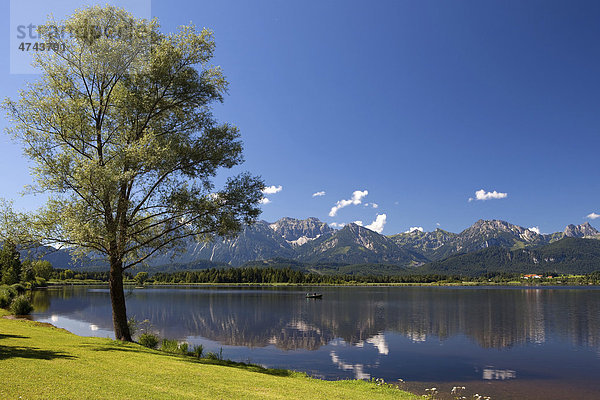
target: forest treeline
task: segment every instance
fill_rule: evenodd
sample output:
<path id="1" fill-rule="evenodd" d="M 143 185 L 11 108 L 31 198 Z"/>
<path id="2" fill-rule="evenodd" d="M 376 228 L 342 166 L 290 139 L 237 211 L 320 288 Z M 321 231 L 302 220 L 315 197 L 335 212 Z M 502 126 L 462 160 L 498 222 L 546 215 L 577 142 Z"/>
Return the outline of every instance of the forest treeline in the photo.
<path id="1" fill-rule="evenodd" d="M 517 282 L 537 284 L 555 284 L 596 285 L 600 284 L 600 271 L 582 275 L 561 275 L 543 276 L 539 278 L 525 278 L 523 274 L 517 273 L 488 273 L 476 277 L 459 275 L 429 274 L 387 275 L 325 275 L 312 272 L 305 272 L 290 268 L 256 267 L 243 267 L 239 268 L 214 268 L 201 270 L 169 272 L 158 272 L 150 276 L 145 272 L 138 272 L 145 275 L 143 282 L 151 284 L 194 284 L 198 283 L 215 284 L 361 284 L 382 284 L 423 283 L 456 284 L 467 282 L 498 284 Z M 58 281 L 83 280 L 108 281 L 108 272 L 78 272 L 57 269 L 52 272 L 52 279 Z M 131 282 L 140 281 L 133 274 L 127 273 L 126 280 Z"/>

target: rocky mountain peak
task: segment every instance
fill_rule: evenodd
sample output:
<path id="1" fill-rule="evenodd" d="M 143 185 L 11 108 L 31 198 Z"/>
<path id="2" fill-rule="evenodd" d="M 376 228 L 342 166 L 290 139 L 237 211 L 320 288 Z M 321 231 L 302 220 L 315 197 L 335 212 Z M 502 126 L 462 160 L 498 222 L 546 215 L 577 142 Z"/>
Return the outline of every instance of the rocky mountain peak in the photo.
<path id="1" fill-rule="evenodd" d="M 567 226 L 563 232 L 565 236 L 570 237 L 578 237 L 578 238 L 590 236 L 597 236 L 600 232 L 590 225 L 588 221 L 584 223 L 579 225 L 575 225 L 571 224 Z"/>
<path id="2" fill-rule="evenodd" d="M 362 229 L 367 229 L 361 226 L 360 226 L 353 222 L 346 224 L 340 231 L 358 232 Z"/>
<path id="3" fill-rule="evenodd" d="M 309 240 L 314 239 L 324 234 L 333 232 L 333 228 L 313 216 L 303 220 L 285 217 L 269 225 L 271 229 L 281 236 L 287 241 L 291 243 L 299 240 L 303 243 L 297 243 L 299 246 Z"/>
<path id="4" fill-rule="evenodd" d="M 471 227 L 467 228 L 464 232 L 470 231 L 479 233 L 480 232 L 500 231 L 501 232 L 520 232 L 525 230 L 524 228 L 511 224 L 505 221 L 499 220 L 486 220 L 480 219 L 474 223 Z"/>

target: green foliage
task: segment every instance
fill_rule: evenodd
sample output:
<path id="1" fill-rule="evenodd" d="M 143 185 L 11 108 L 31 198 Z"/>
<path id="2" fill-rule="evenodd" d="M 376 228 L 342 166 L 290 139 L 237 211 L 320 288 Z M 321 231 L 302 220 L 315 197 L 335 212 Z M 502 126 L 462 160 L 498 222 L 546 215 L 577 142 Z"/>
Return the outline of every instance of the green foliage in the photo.
<path id="1" fill-rule="evenodd" d="M 41 211 L 30 215 L 3 209 L 5 225 L 0 230 L 16 235 L 21 243 L 49 245 L 68 245 L 74 254 L 83 256 L 92 251 L 110 261 L 115 280 L 120 284 L 122 271 L 144 262 L 155 253 L 180 247 L 188 237 L 200 236 L 206 239 L 234 235 L 245 224 L 254 222 L 260 212 L 259 203 L 264 185 L 261 179 L 245 172 L 227 179 L 221 188 L 215 188 L 212 181 L 218 172 L 235 167 L 243 162 L 242 145 L 238 128 L 226 123 L 218 124 L 210 108 L 223 100 L 228 84 L 220 68 L 211 64 L 215 46 L 212 31 L 185 26 L 173 34 L 162 33 L 157 20 L 137 19 L 123 9 L 108 5 L 81 8 L 63 21 L 50 20 L 38 28 L 41 41 L 56 43 L 67 52 L 37 52 L 34 63 L 43 71 L 40 80 L 27 86 L 16 100 L 6 100 L 3 105 L 10 118 L 8 133 L 23 146 L 24 152 L 32 161 L 35 180 L 32 190 L 51 194 L 47 204 Z M 112 293 L 116 338 L 131 340 L 126 324 L 125 306 L 122 293 Z M 3 276 L 3 282 L 14 283 L 10 275 Z"/>
<path id="2" fill-rule="evenodd" d="M 161 345 L 160 350 L 166 352 L 173 353 L 177 352 L 178 346 L 178 344 L 176 340 L 172 340 L 170 339 L 164 338 L 161 343 Z"/>
<path id="3" fill-rule="evenodd" d="M 13 240 L 6 240 L 0 251 L 0 283 L 11 285 L 19 282 L 21 278 L 21 266 L 20 255 Z"/>
<path id="4" fill-rule="evenodd" d="M 179 352 L 183 354 L 188 354 L 188 351 L 189 347 L 188 343 L 184 342 L 182 343 L 180 343 L 178 347 Z"/>
<path id="5" fill-rule="evenodd" d="M 51 275 L 50 279 L 55 280 L 63 281 L 72 280 L 94 280 L 103 281 L 107 282 L 109 278 L 109 271 L 79 271 L 75 272 L 71 270 L 54 269 Z M 126 271 L 123 275 L 125 279 L 133 279 L 132 275 Z"/>
<path id="6" fill-rule="evenodd" d="M 26 292 L 26 288 L 20 283 L 15 283 L 10 286 L 16 293 L 20 295 L 25 293 Z"/>
<path id="7" fill-rule="evenodd" d="M 47 281 L 51 277 L 54 270 L 52 265 L 49 261 L 41 260 L 35 260 L 31 262 L 31 266 L 33 270 L 35 277 L 42 278 Z"/>
<path id="8" fill-rule="evenodd" d="M 202 358 L 204 350 L 204 346 L 202 344 L 198 344 L 193 347 L 191 352 L 193 356 L 197 357 L 198 358 Z"/>
<path id="9" fill-rule="evenodd" d="M 63 21 L 50 20 L 39 27 L 40 36 L 47 41 L 59 43 L 70 50 L 65 52 L 38 52 L 35 63 L 42 71 L 41 80 L 21 91 L 19 100 L 6 100 L 4 106 L 12 122 L 9 133 L 23 145 L 25 153 L 33 161 L 37 190 L 54 194 L 43 211 L 32 215 L 12 214 L 14 222 L 22 222 L 23 234 L 43 244 L 68 244 L 75 251 L 92 250 L 124 262 L 123 269 L 141 263 L 158 249 L 173 247 L 189 236 L 229 235 L 239 231 L 243 223 L 250 223 L 260 214 L 258 203 L 262 196 L 263 181 L 246 173 L 229 179 L 221 190 L 215 190 L 212 179 L 221 168 L 232 168 L 243 162 L 239 130 L 228 123 L 218 124 L 212 116 L 211 106 L 223 100 L 228 84 L 220 68 L 210 65 L 216 45 L 211 31 L 188 26 L 173 34 L 162 34 L 157 21 L 138 20 L 124 10 L 111 6 L 82 8 Z M 106 27 L 99 36 L 88 35 L 97 26 Z"/>
<path id="10" fill-rule="evenodd" d="M 138 324 L 137 320 L 133 317 L 129 317 L 131 318 L 128 318 L 127 323 L 130 334 L 133 336 L 136 334 L 138 328 Z"/>
<path id="11" fill-rule="evenodd" d="M 215 360 L 222 361 L 223 359 L 223 350 L 221 347 L 218 353 L 212 352 L 208 352 L 206 356 L 207 359 L 211 360 Z"/>
<path id="12" fill-rule="evenodd" d="M 143 346 L 153 349 L 154 349 L 158 346 L 159 340 L 158 336 L 151 333 L 142 333 L 138 339 L 138 343 Z"/>
<path id="13" fill-rule="evenodd" d="M 12 300 L 7 292 L 3 290 L 0 290 L 0 308 L 5 308 L 5 309 L 9 307 L 12 301 Z"/>
<path id="14" fill-rule="evenodd" d="M 15 297 L 10 306 L 10 309 L 13 315 L 29 315 L 33 311 L 33 307 L 30 302 L 28 298 L 24 295 L 20 295 Z"/>
<path id="15" fill-rule="evenodd" d="M 41 277 L 36 277 L 35 280 L 35 286 L 38 287 L 46 287 L 47 285 L 47 281 L 45 278 Z"/>
<path id="16" fill-rule="evenodd" d="M 178 343 L 177 340 L 171 340 L 166 338 L 162 340 L 160 350 L 165 352 L 179 354 L 188 354 L 188 345 L 186 342 Z"/>
<path id="17" fill-rule="evenodd" d="M 17 294 L 15 290 L 7 286 L 0 286 L 0 308 L 8 308 Z"/>
<path id="18" fill-rule="evenodd" d="M 147 281 L 149 276 L 148 272 L 143 271 L 138 273 L 137 273 L 134 279 L 139 286 L 143 286 L 146 281 Z"/>
<path id="19" fill-rule="evenodd" d="M 34 282 L 35 280 L 35 275 L 30 260 L 26 260 L 22 263 L 21 268 L 21 272 L 20 281 L 23 282 Z"/>
<path id="20" fill-rule="evenodd" d="M 167 273 L 158 273 L 154 275 L 155 282 L 162 283 L 280 283 L 303 284 L 334 284 L 357 283 L 426 283 L 447 280 L 461 282 L 460 275 L 450 276 L 443 274 L 379 275 L 352 275 L 336 274 L 326 275 L 313 272 L 308 273 L 296 270 L 289 267 L 280 268 L 270 267 L 239 267 L 241 268 L 215 269 Z"/>

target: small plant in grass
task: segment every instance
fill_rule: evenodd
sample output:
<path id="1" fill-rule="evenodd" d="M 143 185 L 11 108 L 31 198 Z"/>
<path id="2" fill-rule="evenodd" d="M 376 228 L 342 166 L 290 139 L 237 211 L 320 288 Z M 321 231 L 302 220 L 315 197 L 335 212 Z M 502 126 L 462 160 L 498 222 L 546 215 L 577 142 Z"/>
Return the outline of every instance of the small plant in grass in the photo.
<path id="1" fill-rule="evenodd" d="M 454 386 L 451 391 L 451 394 L 455 400 L 462 400 L 467 398 L 464 396 L 463 395 L 463 391 L 467 388 L 463 386 Z"/>
<path id="2" fill-rule="evenodd" d="M 439 393 L 436 387 L 431 388 L 425 389 L 426 393 L 423 397 L 428 400 L 435 400 L 438 393 Z"/>
<path id="3" fill-rule="evenodd" d="M 129 330 L 130 333 L 132 337 L 136 334 L 138 326 L 138 321 L 134 318 L 136 317 L 130 317 L 127 322 L 127 323 Z"/>
<path id="4" fill-rule="evenodd" d="M 160 350 L 163 351 L 171 353 L 176 353 L 178 349 L 178 344 L 176 340 L 172 340 L 168 339 L 164 338 L 166 339 L 163 339 L 161 345 Z"/>
<path id="5" fill-rule="evenodd" d="M 222 361 L 223 359 L 223 350 L 224 349 L 220 348 L 219 353 L 211 352 L 207 353 L 206 358 L 212 360 L 218 360 Z"/>
<path id="6" fill-rule="evenodd" d="M 178 345 L 178 350 L 183 354 L 188 354 L 188 351 L 189 347 L 188 343 L 184 342 Z"/>
<path id="7" fill-rule="evenodd" d="M 158 336 L 151 333 L 145 333 L 141 334 L 138 340 L 139 344 L 146 347 L 153 349 L 154 349 L 158 346 L 159 340 Z"/>
<path id="8" fill-rule="evenodd" d="M 198 358 L 202 358 L 203 354 L 204 348 L 202 344 L 200 344 L 193 347 L 191 353 L 192 355 Z"/>
<path id="9" fill-rule="evenodd" d="M 397 386 L 390 383 L 386 383 L 383 378 L 372 378 L 371 377 L 370 382 L 377 385 L 378 386 L 380 386 L 392 388 L 396 388 Z"/>
<path id="10" fill-rule="evenodd" d="M 188 344 L 185 342 L 179 343 L 175 340 L 165 339 L 163 339 L 160 350 L 163 351 L 171 353 L 180 354 L 188 354 Z"/>
<path id="11" fill-rule="evenodd" d="M 30 302 L 28 298 L 24 295 L 20 295 L 15 298 L 12 302 L 10 307 L 11 311 L 14 315 L 29 315 L 33 311 L 33 307 Z"/>

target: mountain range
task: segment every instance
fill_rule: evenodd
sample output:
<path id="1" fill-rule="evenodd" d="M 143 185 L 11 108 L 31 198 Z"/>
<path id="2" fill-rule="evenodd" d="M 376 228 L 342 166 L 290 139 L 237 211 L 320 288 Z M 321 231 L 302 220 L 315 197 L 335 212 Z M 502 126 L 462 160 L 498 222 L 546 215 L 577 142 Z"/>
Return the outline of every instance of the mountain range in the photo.
<path id="1" fill-rule="evenodd" d="M 430 232 L 416 230 L 389 236 L 382 235 L 352 222 L 337 231 L 315 218 L 301 220 L 290 218 L 283 218 L 273 223 L 262 221 L 247 227 L 234 239 L 220 240 L 210 243 L 191 243 L 186 252 L 174 259 L 175 262 L 187 263 L 202 259 L 238 266 L 250 261 L 282 258 L 308 263 L 341 263 L 346 264 L 379 263 L 393 264 L 409 267 L 443 259 L 456 254 L 468 253 L 491 247 L 499 247 L 511 250 L 536 247 L 552 243 L 566 237 L 583 238 L 600 238 L 600 233 L 587 222 L 580 225 L 568 225 L 563 232 L 544 234 L 500 220 L 479 220 L 470 227 L 459 233 L 448 232 L 440 229 Z M 159 265 L 168 259 L 153 260 L 153 265 Z"/>
<path id="2" fill-rule="evenodd" d="M 532 260 L 548 258 L 534 252 L 567 238 L 580 239 L 568 242 L 568 246 L 579 249 L 600 245 L 600 241 L 583 239 L 600 239 L 600 233 L 587 222 L 580 225 L 568 225 L 563 232 L 544 234 L 500 220 L 479 220 L 459 234 L 439 229 L 429 232 L 417 230 L 388 236 L 380 234 L 357 224 L 351 223 L 337 230 L 316 218 L 298 219 L 285 217 L 273 223 L 259 221 L 247 227 L 234 239 L 218 239 L 212 242 L 189 242 L 183 252 L 163 254 L 152 259 L 149 266 L 163 270 L 206 268 L 212 266 L 240 266 L 246 264 L 256 265 L 257 260 L 263 264 L 291 264 L 307 269 L 315 265 L 328 266 L 361 265 L 374 264 L 394 266 L 396 270 L 437 272 L 442 271 L 450 272 L 456 270 L 448 265 L 449 260 L 464 267 L 489 259 L 493 255 L 502 259 L 517 260 L 523 268 L 527 258 L 533 266 L 539 265 Z M 46 257 L 58 268 L 86 268 L 85 264 L 68 262 L 68 254 L 55 252 Z M 598 261 L 587 259 L 590 268 L 600 269 L 600 253 L 598 253 Z M 517 268 L 517 264 L 508 266 L 504 263 L 502 268 L 509 270 Z M 500 269 L 500 262 L 493 262 Z"/>

